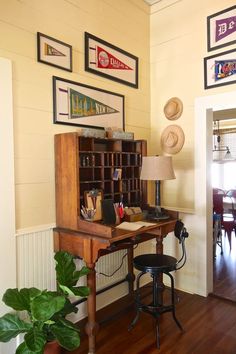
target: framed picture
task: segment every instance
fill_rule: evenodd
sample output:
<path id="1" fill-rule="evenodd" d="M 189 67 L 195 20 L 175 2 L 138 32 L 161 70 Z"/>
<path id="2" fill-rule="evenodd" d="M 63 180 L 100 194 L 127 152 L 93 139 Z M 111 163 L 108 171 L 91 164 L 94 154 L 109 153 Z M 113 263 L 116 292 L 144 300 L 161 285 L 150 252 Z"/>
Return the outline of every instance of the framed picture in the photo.
<path id="1" fill-rule="evenodd" d="M 236 43 L 236 5 L 216 13 L 207 17 L 207 41 L 208 51 L 211 51 L 229 45 Z"/>
<path id="2" fill-rule="evenodd" d="M 113 45 L 86 32 L 85 33 L 85 70 L 93 73 L 107 78 L 133 87 L 138 89 L 138 58 L 135 56 Z"/>
<path id="3" fill-rule="evenodd" d="M 236 83 L 236 48 L 222 53 L 204 58 L 204 85 L 205 89 L 214 88 L 214 87 L 226 85 Z"/>
<path id="4" fill-rule="evenodd" d="M 72 46 L 53 38 L 46 35 L 38 32 L 37 35 L 37 55 L 38 61 L 47 64 L 72 72 Z"/>
<path id="5" fill-rule="evenodd" d="M 84 197 L 85 207 L 89 209 L 96 209 L 96 212 L 93 218 L 94 221 L 101 220 L 102 218 L 102 213 L 101 202 L 103 199 L 103 192 L 104 191 L 95 189 L 96 190 L 86 191 L 84 193 Z"/>
<path id="6" fill-rule="evenodd" d="M 114 126 L 119 128 L 124 129 L 124 97 L 123 95 L 101 89 L 53 76 L 53 101 L 54 123 L 72 125 L 84 127 L 91 127 L 103 129 L 105 128 Z"/>

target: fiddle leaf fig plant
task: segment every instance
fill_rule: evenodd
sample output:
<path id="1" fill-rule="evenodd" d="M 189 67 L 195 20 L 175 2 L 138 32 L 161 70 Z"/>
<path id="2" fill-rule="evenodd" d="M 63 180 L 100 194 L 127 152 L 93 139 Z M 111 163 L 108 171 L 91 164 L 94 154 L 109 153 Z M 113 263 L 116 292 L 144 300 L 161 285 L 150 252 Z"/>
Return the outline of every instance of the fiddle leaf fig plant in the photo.
<path id="1" fill-rule="evenodd" d="M 86 286 L 78 286 L 77 284 L 79 279 L 88 274 L 89 270 L 87 267 L 82 267 L 81 270 L 76 270 L 75 257 L 65 251 L 60 251 L 55 254 L 56 267 L 57 291 L 40 290 L 36 288 L 10 289 L 6 290 L 3 296 L 3 302 L 17 312 L 15 313 L 8 313 L 0 318 L 0 342 L 7 342 L 18 335 L 24 333 L 24 341 L 20 344 L 16 350 L 16 354 L 42 354 L 46 343 L 55 340 L 64 348 L 69 351 L 74 350 L 80 346 L 80 335 L 79 328 L 65 317 L 69 314 L 78 311 L 77 307 L 70 301 L 69 296 L 84 297 L 89 296 L 89 288 Z M 21 310 L 28 314 L 22 318 Z"/>

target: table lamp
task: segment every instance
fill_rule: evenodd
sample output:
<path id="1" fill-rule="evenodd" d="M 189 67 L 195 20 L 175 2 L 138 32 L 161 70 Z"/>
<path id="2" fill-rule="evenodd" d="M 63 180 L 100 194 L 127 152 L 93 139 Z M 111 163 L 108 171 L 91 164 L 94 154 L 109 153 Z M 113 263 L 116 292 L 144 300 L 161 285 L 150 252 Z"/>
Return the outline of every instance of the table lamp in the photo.
<path id="1" fill-rule="evenodd" d="M 174 172 L 172 164 L 172 156 L 147 156 L 142 158 L 142 164 L 140 178 L 142 180 L 155 180 L 155 212 L 154 219 L 158 219 L 165 218 L 161 210 L 160 186 L 160 180 L 170 180 L 176 178 Z"/>

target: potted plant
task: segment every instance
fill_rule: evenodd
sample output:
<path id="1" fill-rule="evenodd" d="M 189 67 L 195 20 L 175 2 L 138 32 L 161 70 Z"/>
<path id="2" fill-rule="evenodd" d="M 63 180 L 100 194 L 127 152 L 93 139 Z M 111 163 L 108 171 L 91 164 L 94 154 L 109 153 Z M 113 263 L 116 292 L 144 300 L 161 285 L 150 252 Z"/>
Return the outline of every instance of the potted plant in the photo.
<path id="1" fill-rule="evenodd" d="M 55 254 L 54 258 L 56 262 L 57 291 L 40 290 L 36 288 L 8 289 L 3 296 L 3 302 L 16 311 L 25 311 L 26 316 L 22 319 L 22 313 L 8 313 L 0 318 L 0 342 L 8 342 L 13 338 L 20 334 L 25 333 L 23 342 L 16 348 L 16 354 L 40 354 L 45 353 L 49 343 L 56 342 L 62 347 L 69 351 L 71 351 L 79 347 L 80 343 L 80 333 L 78 327 L 65 317 L 69 314 L 78 311 L 77 307 L 70 302 L 69 296 L 88 296 L 90 289 L 86 286 L 77 286 L 78 279 L 83 276 L 88 274 L 89 269 L 83 266 L 81 270 L 76 270 L 73 256 L 66 252 L 60 251 Z M 55 353 L 55 349 L 53 349 L 52 353 Z"/>

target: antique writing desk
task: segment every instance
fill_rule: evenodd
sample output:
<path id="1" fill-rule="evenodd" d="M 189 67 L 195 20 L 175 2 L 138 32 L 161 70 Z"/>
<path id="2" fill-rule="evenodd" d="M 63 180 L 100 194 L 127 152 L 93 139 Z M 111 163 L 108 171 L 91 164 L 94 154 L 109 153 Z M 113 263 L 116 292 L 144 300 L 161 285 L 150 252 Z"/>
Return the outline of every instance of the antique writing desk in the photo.
<path id="1" fill-rule="evenodd" d="M 85 204 L 85 193 L 94 188 L 103 191 L 103 199 L 111 199 L 116 203 L 122 201 L 127 206 L 137 206 L 144 207 L 147 203 L 147 182 L 140 180 L 140 173 L 142 162 L 142 157 L 147 154 L 147 142 L 143 140 L 130 140 L 84 137 L 75 132 L 55 135 L 55 174 L 56 196 L 56 227 L 54 231 L 54 251 L 64 250 L 82 258 L 91 271 L 88 276 L 88 284 L 91 292 L 87 300 L 88 312 L 88 322 L 86 328 L 89 340 L 89 354 L 95 354 L 95 335 L 98 327 L 96 323 L 96 284 L 95 263 L 100 256 L 122 249 L 127 248 L 129 283 L 129 292 L 133 293 L 133 283 L 134 277 L 132 264 L 133 258 L 133 245 L 156 237 L 156 253 L 162 253 L 163 248 L 162 243 L 163 239 L 169 232 L 173 231 L 177 217 L 177 213 L 171 212 L 172 218 L 148 227 L 144 227 L 134 232 L 119 230 L 113 227 L 104 225 L 100 222 L 89 222 L 81 219 L 80 212 L 81 206 Z M 114 174 L 117 169 L 122 171 L 120 180 L 114 180 Z M 96 208 L 101 207 L 97 204 Z"/>
<path id="2" fill-rule="evenodd" d="M 172 218 L 147 227 L 143 227 L 136 231 L 126 231 L 100 225 L 93 224 L 88 222 L 82 222 L 84 226 L 81 231 L 79 230 L 75 231 L 61 228 L 54 228 L 54 247 L 55 251 L 64 250 L 82 258 L 90 269 L 91 270 L 87 277 L 87 284 L 90 288 L 90 294 L 87 301 L 88 317 L 88 321 L 86 327 L 86 332 L 88 336 L 89 344 L 89 354 L 95 354 L 95 338 L 98 328 L 96 321 L 96 279 L 95 266 L 96 262 L 100 256 L 122 249 L 127 248 L 128 252 L 127 257 L 128 261 L 129 289 L 131 295 L 133 291 L 133 284 L 134 276 L 132 263 L 133 259 L 133 245 L 139 243 L 155 238 L 156 240 L 156 252 L 160 254 L 163 252 L 163 239 L 168 233 L 173 231 L 177 218 L 174 217 L 174 213 L 172 213 Z M 104 234 L 97 232 L 97 228 L 104 228 L 105 233 Z M 86 228 L 84 223 L 86 223 L 90 224 Z"/>

